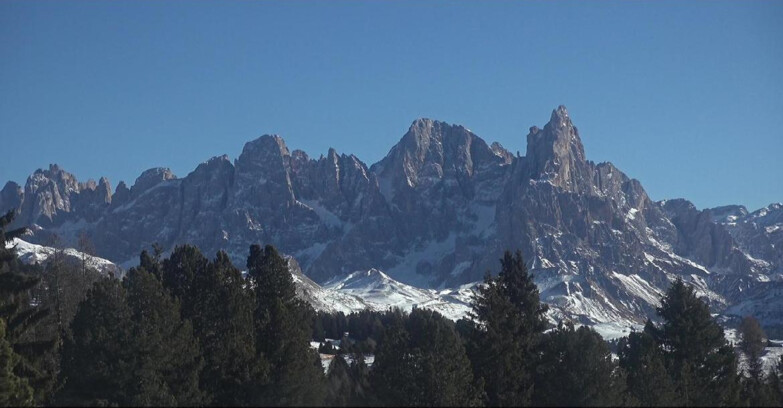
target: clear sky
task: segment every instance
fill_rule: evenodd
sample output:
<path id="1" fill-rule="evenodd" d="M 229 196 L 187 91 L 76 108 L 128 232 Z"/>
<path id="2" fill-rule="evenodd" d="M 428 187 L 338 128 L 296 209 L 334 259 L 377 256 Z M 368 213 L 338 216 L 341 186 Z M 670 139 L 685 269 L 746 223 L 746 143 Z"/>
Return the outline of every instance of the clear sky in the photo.
<path id="1" fill-rule="evenodd" d="M 211 156 L 225 153 L 236 159 L 244 143 L 268 132 L 282 135 L 291 150 L 299 148 L 316 157 L 332 146 L 342 153 L 354 153 L 369 165 L 383 157 L 418 116 L 462 124 L 489 142 L 498 141 L 511 151 L 524 151 L 528 127 L 545 124 L 556 105 L 565 104 L 583 139 L 588 158 L 596 162 L 611 161 L 630 176 L 640 180 L 654 200 L 686 196 L 701 208 L 733 203 L 745 204 L 752 210 L 783 198 L 783 2 L 764 1 L 710 2 L 410 2 L 28 2 L 0 1 L 0 183 L 10 179 L 22 183 L 33 170 L 56 162 L 82 180 L 107 176 L 115 187 L 120 180 L 132 183 L 143 170 L 157 166 L 168 166 L 181 178 Z"/>

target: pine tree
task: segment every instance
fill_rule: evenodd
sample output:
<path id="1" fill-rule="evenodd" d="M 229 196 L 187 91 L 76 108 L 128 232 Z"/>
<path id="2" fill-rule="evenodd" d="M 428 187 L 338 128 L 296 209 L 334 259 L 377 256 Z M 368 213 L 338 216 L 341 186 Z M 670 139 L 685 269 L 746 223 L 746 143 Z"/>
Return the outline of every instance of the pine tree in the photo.
<path id="1" fill-rule="evenodd" d="M 627 375 L 626 379 L 627 391 L 632 401 L 643 406 L 671 406 L 677 401 L 674 392 L 674 385 L 666 370 L 663 351 L 651 335 L 645 332 L 636 332 L 631 334 L 626 338 L 622 338 L 618 346 L 619 365 Z"/>
<path id="2" fill-rule="evenodd" d="M 58 405 L 106 406 L 117 405 L 130 405 L 132 396 L 131 387 L 134 381 L 136 359 L 133 341 L 131 313 L 127 303 L 127 294 L 125 288 L 114 278 L 102 278 L 88 291 L 86 299 L 80 304 L 71 324 L 71 336 L 66 339 L 62 355 L 61 372 L 63 386 L 58 393 L 55 400 Z"/>
<path id="3" fill-rule="evenodd" d="M 395 322 L 391 327 L 380 344 L 371 375 L 373 387 L 378 396 L 380 403 L 398 406 L 475 406 L 481 405 L 483 394 L 480 388 L 475 382 L 464 347 L 452 324 L 436 312 L 416 308 L 403 322 Z"/>
<path id="4" fill-rule="evenodd" d="M 667 371 L 675 383 L 678 403 L 689 406 L 698 405 L 737 405 L 740 385 L 737 370 L 737 360 L 733 349 L 728 343 L 724 336 L 723 330 L 711 317 L 708 306 L 696 296 L 694 289 L 678 279 L 670 288 L 663 298 L 657 312 L 664 322 L 660 328 L 650 325 L 644 329 L 663 347 Z"/>
<path id="5" fill-rule="evenodd" d="M 0 217 L 0 319 L 5 321 L 5 340 L 20 358 L 14 358 L 14 375 L 25 380 L 33 388 L 35 401 L 39 404 L 45 402 L 54 384 L 53 367 L 48 363 L 56 345 L 56 338 L 39 338 L 34 334 L 49 313 L 48 309 L 31 306 L 29 292 L 38 285 L 41 280 L 22 272 L 23 268 L 16 256 L 15 248 L 6 248 L 6 245 L 26 232 L 26 228 L 8 230 L 15 217 L 13 209 Z"/>
<path id="6" fill-rule="evenodd" d="M 199 376 L 203 363 L 197 341 L 194 337 L 190 321 L 181 319 L 179 302 L 170 295 L 155 275 L 141 268 L 130 270 L 124 282 L 127 289 L 127 299 L 133 323 L 133 350 L 136 360 L 134 371 L 137 382 L 132 391 L 133 403 L 139 405 L 171 405 L 190 406 L 203 404 L 204 395 L 199 389 Z"/>
<path id="7" fill-rule="evenodd" d="M 747 359 L 748 363 L 748 372 L 753 379 L 760 380 L 763 375 L 763 367 L 761 358 L 766 342 L 766 336 L 758 320 L 751 316 L 745 316 L 740 325 L 739 330 L 741 337 L 740 347 Z"/>
<path id="8" fill-rule="evenodd" d="M 212 403 L 216 405 L 240 405 L 249 403 L 254 382 L 263 381 L 267 374 L 262 360 L 257 361 L 255 357 L 255 332 L 253 328 L 253 310 L 254 302 L 253 293 L 245 287 L 246 283 L 241 274 L 231 263 L 226 252 L 219 251 L 213 262 L 209 263 L 205 271 L 195 274 L 189 290 L 183 294 L 183 303 L 189 306 L 181 311 L 184 318 L 189 319 L 193 322 L 194 334 L 198 338 L 205 361 L 205 366 L 201 376 L 201 388 L 211 396 Z M 168 263 L 164 262 L 164 276 L 168 274 L 167 267 Z"/>
<path id="9" fill-rule="evenodd" d="M 193 307 L 190 303 L 196 297 L 191 294 L 191 290 L 195 279 L 200 276 L 205 274 L 209 262 L 195 246 L 187 245 L 176 247 L 168 258 L 163 261 L 161 266 L 162 282 L 172 295 L 180 299 L 187 318 L 190 318 L 189 314 Z"/>
<path id="10" fill-rule="evenodd" d="M 351 406 L 352 397 L 355 387 L 354 380 L 351 376 L 350 367 L 341 355 L 336 355 L 332 360 L 327 373 L 327 390 L 325 404 L 329 406 L 340 407 L 344 407 Z"/>
<path id="11" fill-rule="evenodd" d="M 25 379 L 17 376 L 14 372 L 14 368 L 19 364 L 20 356 L 13 351 L 10 343 L 5 339 L 6 329 L 6 325 L 4 320 L 0 319 L 0 407 L 13 406 L 32 406 L 33 402 L 33 391 Z"/>
<path id="12" fill-rule="evenodd" d="M 325 395 L 325 378 L 316 352 L 309 347 L 313 314 L 311 307 L 296 297 L 294 282 L 285 259 L 280 256 L 275 248 L 268 244 L 262 251 L 260 246 L 252 245 L 247 263 L 248 273 L 255 288 L 256 306 L 254 317 L 256 331 L 257 357 L 268 362 L 270 375 L 269 383 L 259 388 L 260 394 L 256 396 L 256 404 L 280 406 L 285 405 L 318 405 L 322 403 Z"/>
<path id="13" fill-rule="evenodd" d="M 741 400 L 745 402 L 748 406 L 774 406 L 776 401 L 772 388 L 768 384 L 764 377 L 763 368 L 761 357 L 765 347 L 766 341 L 766 335 L 757 319 L 751 316 L 745 316 L 739 327 L 739 331 L 741 338 L 740 347 L 748 362 L 747 377 L 742 378 L 743 385 L 741 395 Z"/>
<path id="14" fill-rule="evenodd" d="M 625 381 L 613 360 L 608 345 L 600 335 L 593 330 L 583 326 L 575 330 L 572 324 L 559 327 L 546 335 L 541 344 L 541 360 L 537 368 L 533 401 L 534 405 L 553 406 L 612 406 L 623 405 L 622 395 Z"/>
<path id="15" fill-rule="evenodd" d="M 536 357 L 535 348 L 546 326 L 545 314 L 547 307 L 540 302 L 538 289 L 527 269 L 519 251 L 513 256 L 507 251 L 501 261 L 501 270 L 497 277 L 486 276 L 484 286 L 480 287 L 473 302 L 472 317 L 479 323 L 469 347 L 469 354 L 476 377 L 483 380 L 487 398 L 487 404 L 493 406 L 524 406 L 530 404 L 533 388 L 533 375 Z"/>
<path id="16" fill-rule="evenodd" d="M 364 355 L 360 353 L 353 354 L 353 361 L 350 367 L 350 375 L 352 379 L 353 388 L 349 402 L 349 406 L 368 406 L 373 399 L 373 396 L 370 381 L 370 371 L 365 361 Z"/>
<path id="17" fill-rule="evenodd" d="M 769 388 L 773 405 L 779 406 L 783 406 L 783 354 L 771 371 L 767 383 Z"/>

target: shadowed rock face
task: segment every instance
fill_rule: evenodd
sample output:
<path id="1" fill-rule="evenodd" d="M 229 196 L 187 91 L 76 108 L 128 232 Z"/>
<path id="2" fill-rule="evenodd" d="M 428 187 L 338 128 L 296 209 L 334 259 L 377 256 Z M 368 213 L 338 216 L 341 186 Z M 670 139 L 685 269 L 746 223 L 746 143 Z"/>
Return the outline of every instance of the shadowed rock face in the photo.
<path id="1" fill-rule="evenodd" d="M 736 206 L 700 211 L 686 200 L 651 201 L 639 182 L 626 176 L 610 163 L 596 164 L 586 159 L 580 135 L 564 106 L 559 106 L 543 128 L 530 127 L 525 156 L 515 157 L 497 143 L 490 145 L 465 127 L 419 118 L 381 161 L 369 167 L 356 157 L 331 150 L 316 160 L 300 150 L 290 151 L 281 137 L 268 134 L 248 143 L 233 164 L 227 156 L 215 156 L 181 179 L 165 168 L 145 170 L 130 189 L 121 182 L 112 196 L 108 179 L 78 183 L 73 176 L 54 165 L 31 175 L 23 189 L 10 181 L 0 192 L 0 209 L 19 208 L 18 224 L 35 225 L 34 241 L 42 242 L 53 232 L 72 244 L 83 230 L 93 239 L 98 255 L 127 266 L 135 261 L 140 251 L 157 242 L 166 250 L 180 243 L 193 243 L 210 255 L 223 248 L 241 266 L 251 243 L 272 243 L 298 260 L 305 273 L 317 283 L 376 267 L 399 281 L 425 287 L 450 287 L 479 280 L 487 270 L 497 271 L 499 258 L 505 249 L 521 250 L 533 270 L 545 301 L 554 306 L 555 312 L 588 323 L 621 321 L 638 323 L 653 310 L 660 294 L 677 275 L 689 281 L 716 307 L 737 305 L 750 293 L 762 297 L 776 280 L 783 280 L 783 210 L 776 204 L 753 213 Z"/>

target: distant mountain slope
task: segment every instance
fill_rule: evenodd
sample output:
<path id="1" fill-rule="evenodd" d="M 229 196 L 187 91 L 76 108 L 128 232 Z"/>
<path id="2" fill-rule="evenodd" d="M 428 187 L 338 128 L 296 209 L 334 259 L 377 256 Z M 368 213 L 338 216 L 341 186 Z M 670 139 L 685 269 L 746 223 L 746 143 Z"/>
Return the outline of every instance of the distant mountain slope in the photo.
<path id="1" fill-rule="evenodd" d="M 380 271 L 374 270 L 353 273 L 324 287 L 319 285 L 304 275 L 295 259 L 288 257 L 288 265 L 295 283 L 298 296 L 312 305 L 315 309 L 320 311 L 349 313 L 367 310 L 383 311 L 393 307 L 408 311 L 418 307 L 437 311 L 448 318 L 455 320 L 465 317 L 470 309 L 469 303 L 472 295 L 469 284 L 460 289 L 439 291 L 420 289 L 395 281 Z M 86 262 L 86 267 L 104 274 L 120 278 L 125 274 L 124 270 L 108 260 L 84 254 L 72 248 L 59 249 L 66 262 L 81 266 L 83 258 Z M 28 264 L 44 264 L 58 251 L 54 248 L 29 243 L 20 239 L 14 239 L 7 247 L 13 247 L 21 261 Z"/>
<path id="2" fill-rule="evenodd" d="M 233 162 L 226 156 L 213 157 L 182 179 L 159 167 L 143 172 L 130 189 L 121 182 L 113 194 L 107 179 L 82 183 L 56 165 L 32 174 L 23 188 L 9 181 L 0 193 L 0 209 L 19 208 L 17 223 L 34 227 L 33 242 L 43 243 L 52 232 L 71 244 L 82 231 L 92 238 L 98 254 L 121 265 L 132 265 L 141 250 L 157 242 L 166 250 L 183 243 L 195 244 L 208 254 L 224 249 L 241 266 L 250 243 L 271 243 L 296 259 L 312 282 L 330 283 L 359 278 L 355 271 L 384 271 L 386 278 L 423 290 L 441 290 L 479 281 L 486 271 L 497 271 L 503 250 L 522 250 L 540 288 L 543 300 L 555 307 L 555 312 L 586 324 L 640 323 L 654 311 L 661 293 L 678 276 L 695 285 L 716 310 L 753 311 L 770 323 L 783 311 L 765 300 L 783 283 L 783 236 L 780 203 L 752 213 L 739 206 L 700 210 L 684 199 L 652 202 L 639 181 L 630 178 L 610 163 L 594 163 L 586 158 L 580 133 L 564 107 L 559 106 L 543 128 L 530 127 L 525 155 L 515 157 L 497 143 L 489 144 L 467 128 L 429 119 L 417 119 L 384 159 L 369 167 L 353 155 L 338 154 L 333 148 L 316 160 L 299 150 L 290 151 L 281 137 L 268 134 L 246 144 L 241 155 Z M 415 289 L 405 299 L 417 299 Z"/>
<path id="3" fill-rule="evenodd" d="M 40 245 L 32 244 L 20 239 L 16 238 L 11 242 L 6 244 L 6 248 L 15 248 L 17 255 L 21 262 L 28 264 L 45 264 L 58 250 L 66 263 L 80 267 L 83 265 L 102 274 L 120 277 L 124 274 L 124 271 L 112 262 L 102 258 L 85 254 L 72 248 L 68 248 L 60 250 L 50 247 Z"/>

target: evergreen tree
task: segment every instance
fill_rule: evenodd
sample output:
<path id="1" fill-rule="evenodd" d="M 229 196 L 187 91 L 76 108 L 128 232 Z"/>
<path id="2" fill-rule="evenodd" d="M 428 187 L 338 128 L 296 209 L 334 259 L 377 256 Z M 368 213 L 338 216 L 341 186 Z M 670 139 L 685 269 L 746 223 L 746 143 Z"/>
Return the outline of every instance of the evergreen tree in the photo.
<path id="1" fill-rule="evenodd" d="M 356 353 L 352 355 L 353 357 L 353 361 L 350 367 L 350 374 L 352 381 L 353 388 L 351 392 L 351 398 L 349 401 L 349 406 L 368 406 L 373 399 L 373 396 L 370 381 L 370 370 L 365 361 L 364 355 L 360 353 Z"/>
<path id="2" fill-rule="evenodd" d="M 352 397 L 355 387 L 354 380 L 351 375 L 350 367 L 341 355 L 336 355 L 332 360 L 327 373 L 327 390 L 325 404 L 329 406 L 342 407 L 352 406 Z"/>
<path id="3" fill-rule="evenodd" d="M 763 367 L 761 358 L 766 342 L 766 336 L 757 319 L 751 316 L 745 316 L 739 327 L 740 337 L 741 335 L 740 347 L 747 359 L 748 365 L 748 372 L 753 379 L 760 380 L 763 375 Z"/>
<path id="4" fill-rule="evenodd" d="M 136 361 L 134 372 L 137 381 L 132 392 L 134 405 L 172 405 L 189 406 L 202 404 L 204 396 L 199 389 L 199 376 L 203 363 L 190 321 L 181 319 L 179 302 L 171 297 L 156 276 L 141 268 L 130 270 L 124 282 L 128 294 L 127 298 L 133 322 L 133 350 Z"/>
<path id="5" fill-rule="evenodd" d="M 213 262 L 209 263 L 205 271 L 195 274 L 190 290 L 183 297 L 183 303 L 189 305 L 188 309 L 183 308 L 182 315 L 193 322 L 195 336 L 198 338 L 205 361 L 205 366 L 201 376 L 201 388 L 211 396 L 212 403 L 216 405 L 241 405 L 249 402 L 254 384 L 266 378 L 264 360 L 256 360 L 255 345 L 255 332 L 253 328 L 253 312 L 254 300 L 252 291 L 246 288 L 246 282 L 239 271 L 233 266 L 225 252 L 220 251 Z M 164 276 L 166 276 L 167 265 L 164 261 Z"/>
<path id="6" fill-rule="evenodd" d="M 251 245 L 247 263 L 248 273 L 255 288 L 256 306 L 254 317 L 256 330 L 257 358 L 266 360 L 269 364 L 269 383 L 258 389 L 262 392 L 256 397 L 256 404 L 280 406 L 285 405 L 320 405 L 325 397 L 325 379 L 322 367 L 315 351 L 309 348 L 310 336 L 312 332 L 311 324 L 314 313 L 309 305 L 297 298 L 294 283 L 286 260 L 282 258 L 274 247 L 267 245 L 264 249 L 257 245 Z"/>
<path id="7" fill-rule="evenodd" d="M 5 341 L 12 347 L 13 351 L 20 358 L 14 358 L 14 375 L 25 380 L 33 388 L 35 401 L 39 404 L 45 402 L 54 384 L 54 367 L 49 363 L 56 344 L 56 338 L 41 338 L 34 335 L 49 313 L 49 309 L 31 306 L 30 291 L 38 285 L 41 280 L 23 272 L 24 268 L 17 258 L 15 248 L 6 248 L 6 245 L 26 232 L 26 228 L 8 229 L 15 217 L 15 212 L 11 210 L 0 217 L 0 319 L 5 320 Z"/>
<path id="8" fill-rule="evenodd" d="M 66 339 L 62 355 L 61 374 L 63 386 L 58 393 L 56 400 L 57 405 L 95 406 L 130 405 L 133 394 L 131 388 L 134 381 L 136 358 L 133 342 L 131 312 L 128 306 L 126 289 L 114 278 L 102 278 L 88 291 L 86 299 L 80 304 L 71 324 L 71 336 Z"/>
<path id="9" fill-rule="evenodd" d="M 172 295 L 180 299 L 185 317 L 190 318 L 194 308 L 191 303 L 196 297 L 191 292 L 195 279 L 206 273 L 209 261 L 201 253 L 195 246 L 187 245 L 176 247 L 168 258 L 163 261 L 161 266 L 162 282 Z"/>
<path id="10" fill-rule="evenodd" d="M 783 355 L 781 355 L 776 365 L 772 368 L 767 382 L 770 391 L 771 399 L 776 406 L 783 406 Z"/>
<path id="11" fill-rule="evenodd" d="M 501 270 L 497 277 L 485 276 L 485 286 L 480 287 L 473 302 L 472 316 L 478 323 L 469 347 L 469 354 L 476 377 L 483 380 L 489 406 L 524 406 L 530 404 L 533 388 L 533 376 L 536 358 L 535 348 L 543 332 L 547 326 L 544 315 L 547 309 L 546 305 L 541 304 L 538 290 L 533 280 L 533 276 L 529 274 L 519 251 L 513 256 L 507 251 L 501 261 Z"/>
<path id="12" fill-rule="evenodd" d="M 537 368 L 533 401 L 535 405 L 550 406 L 612 406 L 623 405 L 622 394 L 624 390 L 624 379 L 611 357 L 611 352 L 607 344 L 600 335 L 593 330 L 583 326 L 575 330 L 572 324 L 561 326 L 546 335 L 541 344 L 541 360 Z"/>
<path id="13" fill-rule="evenodd" d="M 14 368 L 19 364 L 20 356 L 14 353 L 9 342 L 5 339 L 6 329 L 6 325 L 4 320 L 0 319 L 0 407 L 13 406 L 31 406 L 33 402 L 33 391 L 25 379 L 17 376 L 14 372 Z"/>
<path id="14" fill-rule="evenodd" d="M 747 360 L 747 377 L 742 378 L 743 385 L 741 395 L 741 400 L 749 406 L 773 406 L 777 402 L 772 389 L 764 378 L 763 367 L 761 356 L 763 352 L 767 341 L 766 336 L 757 319 L 751 316 L 745 316 L 739 327 L 739 331 L 741 338 L 740 347 Z"/>
<path id="15" fill-rule="evenodd" d="M 202 364 L 197 342 L 193 337 L 190 322 L 181 320 L 179 305 L 162 286 L 158 278 L 142 268 L 133 268 L 122 283 L 112 278 L 103 278 L 95 284 L 79 307 L 71 325 L 71 336 L 66 340 L 62 358 L 63 387 L 58 394 L 57 403 L 65 405 L 103 405 L 186 406 L 203 404 L 203 396 L 198 388 L 199 374 Z"/>
<path id="16" fill-rule="evenodd" d="M 737 370 L 737 360 L 733 349 L 726 340 L 722 329 L 711 317 L 708 306 L 696 296 L 694 289 L 678 279 L 670 288 L 663 298 L 657 312 L 664 322 L 660 328 L 649 324 L 645 329 L 663 348 L 667 370 L 675 385 L 679 404 L 688 406 L 701 405 L 737 405 L 740 385 Z"/>
<path id="17" fill-rule="evenodd" d="M 380 344 L 371 375 L 373 387 L 381 404 L 399 406 L 476 406 L 481 404 L 483 395 L 479 386 L 475 383 L 464 347 L 452 324 L 436 312 L 416 308 L 403 322 L 395 322 L 387 332 Z"/>
<path id="18" fill-rule="evenodd" d="M 677 401 L 674 392 L 674 385 L 666 370 L 663 351 L 652 336 L 645 332 L 635 332 L 620 340 L 618 347 L 619 365 L 627 375 L 626 380 L 627 390 L 630 400 L 643 406 L 671 406 Z"/>

